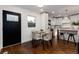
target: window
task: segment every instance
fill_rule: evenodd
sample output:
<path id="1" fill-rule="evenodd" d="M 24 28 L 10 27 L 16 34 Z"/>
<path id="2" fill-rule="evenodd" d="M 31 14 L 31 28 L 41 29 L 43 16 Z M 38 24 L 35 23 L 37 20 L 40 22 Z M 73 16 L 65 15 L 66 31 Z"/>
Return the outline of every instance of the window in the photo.
<path id="1" fill-rule="evenodd" d="M 7 21 L 19 22 L 18 21 L 18 16 L 16 15 L 7 14 Z"/>

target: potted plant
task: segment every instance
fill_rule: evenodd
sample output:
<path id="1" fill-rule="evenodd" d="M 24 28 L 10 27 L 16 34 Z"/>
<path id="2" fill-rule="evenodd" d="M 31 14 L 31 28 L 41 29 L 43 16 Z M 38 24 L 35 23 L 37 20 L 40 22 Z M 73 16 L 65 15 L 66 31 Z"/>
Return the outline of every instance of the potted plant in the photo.
<path id="1" fill-rule="evenodd" d="M 78 29 L 79 27 L 79 21 L 77 22 L 72 22 L 72 24 L 74 28 L 74 29 Z"/>
<path id="2" fill-rule="evenodd" d="M 79 21 L 75 22 L 72 22 L 72 26 L 73 25 L 79 26 Z"/>

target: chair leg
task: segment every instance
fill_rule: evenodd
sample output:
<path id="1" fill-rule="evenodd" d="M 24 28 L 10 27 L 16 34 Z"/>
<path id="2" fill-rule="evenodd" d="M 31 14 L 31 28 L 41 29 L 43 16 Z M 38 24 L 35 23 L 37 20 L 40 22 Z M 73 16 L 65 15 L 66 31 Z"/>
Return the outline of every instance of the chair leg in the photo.
<path id="1" fill-rule="evenodd" d="M 52 41 L 51 40 L 47 43 L 49 43 L 49 49 L 52 45 Z"/>
<path id="2" fill-rule="evenodd" d="M 49 42 L 52 47 L 52 38 Z"/>
<path id="3" fill-rule="evenodd" d="M 44 43 L 45 45 L 44 39 L 42 42 L 43 50 L 45 50 L 45 46 Z"/>
<path id="4" fill-rule="evenodd" d="M 76 47 L 76 43 L 74 35 L 73 34 L 73 39 Z"/>
<path id="5" fill-rule="evenodd" d="M 65 36 L 63 34 L 63 41 L 65 44 L 64 40 L 65 42 Z"/>
<path id="6" fill-rule="evenodd" d="M 35 44 L 36 44 L 35 40 L 32 40 L 32 47 L 35 48 Z"/>
<path id="7" fill-rule="evenodd" d="M 46 41 L 46 48 L 49 49 L 50 43 L 50 41 Z"/>
<path id="8" fill-rule="evenodd" d="M 70 36 L 69 34 L 67 43 L 69 43 Z"/>
<path id="9" fill-rule="evenodd" d="M 32 46 L 34 49 L 34 40 L 32 40 Z"/>
<path id="10" fill-rule="evenodd" d="M 38 39 L 40 40 L 36 40 L 38 41 L 36 42 L 39 47 L 41 44 L 41 39 Z"/>
<path id="11" fill-rule="evenodd" d="M 47 50 L 49 47 L 49 42 L 47 40 L 46 45 Z"/>

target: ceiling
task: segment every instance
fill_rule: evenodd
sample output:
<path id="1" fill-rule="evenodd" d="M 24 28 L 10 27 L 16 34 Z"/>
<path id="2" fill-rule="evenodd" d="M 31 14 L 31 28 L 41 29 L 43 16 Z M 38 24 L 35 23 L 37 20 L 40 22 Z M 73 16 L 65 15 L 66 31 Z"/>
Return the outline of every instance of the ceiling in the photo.
<path id="1" fill-rule="evenodd" d="M 57 16 L 62 15 L 62 16 L 66 14 L 66 10 L 65 12 L 66 8 L 68 10 L 67 15 L 69 15 L 79 13 L 79 5 L 45 5 L 41 8 L 45 9 L 43 10 L 46 11 L 52 16 L 52 15 Z M 16 5 L 19 7 L 27 9 L 37 13 L 40 13 L 41 12 L 39 7 L 36 5 Z M 52 12 L 53 11 L 56 13 L 52 14 Z"/>

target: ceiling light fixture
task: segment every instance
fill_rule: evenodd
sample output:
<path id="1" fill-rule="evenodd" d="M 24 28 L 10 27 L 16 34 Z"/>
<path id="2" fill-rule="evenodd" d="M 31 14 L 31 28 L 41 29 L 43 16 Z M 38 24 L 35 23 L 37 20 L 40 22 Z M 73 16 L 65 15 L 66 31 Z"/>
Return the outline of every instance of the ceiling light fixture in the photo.
<path id="1" fill-rule="evenodd" d="M 70 23 L 70 20 L 67 13 L 68 13 L 68 12 L 67 8 L 65 11 L 66 13 L 63 19 L 62 23 L 68 23 L 66 24 Z"/>
<path id="2" fill-rule="evenodd" d="M 42 13 L 44 11 L 42 7 L 40 10 Z"/>
<path id="3" fill-rule="evenodd" d="M 52 11 L 52 14 L 55 14 L 55 11 Z"/>
<path id="4" fill-rule="evenodd" d="M 43 7 L 45 5 L 36 5 L 39 7 Z"/>

